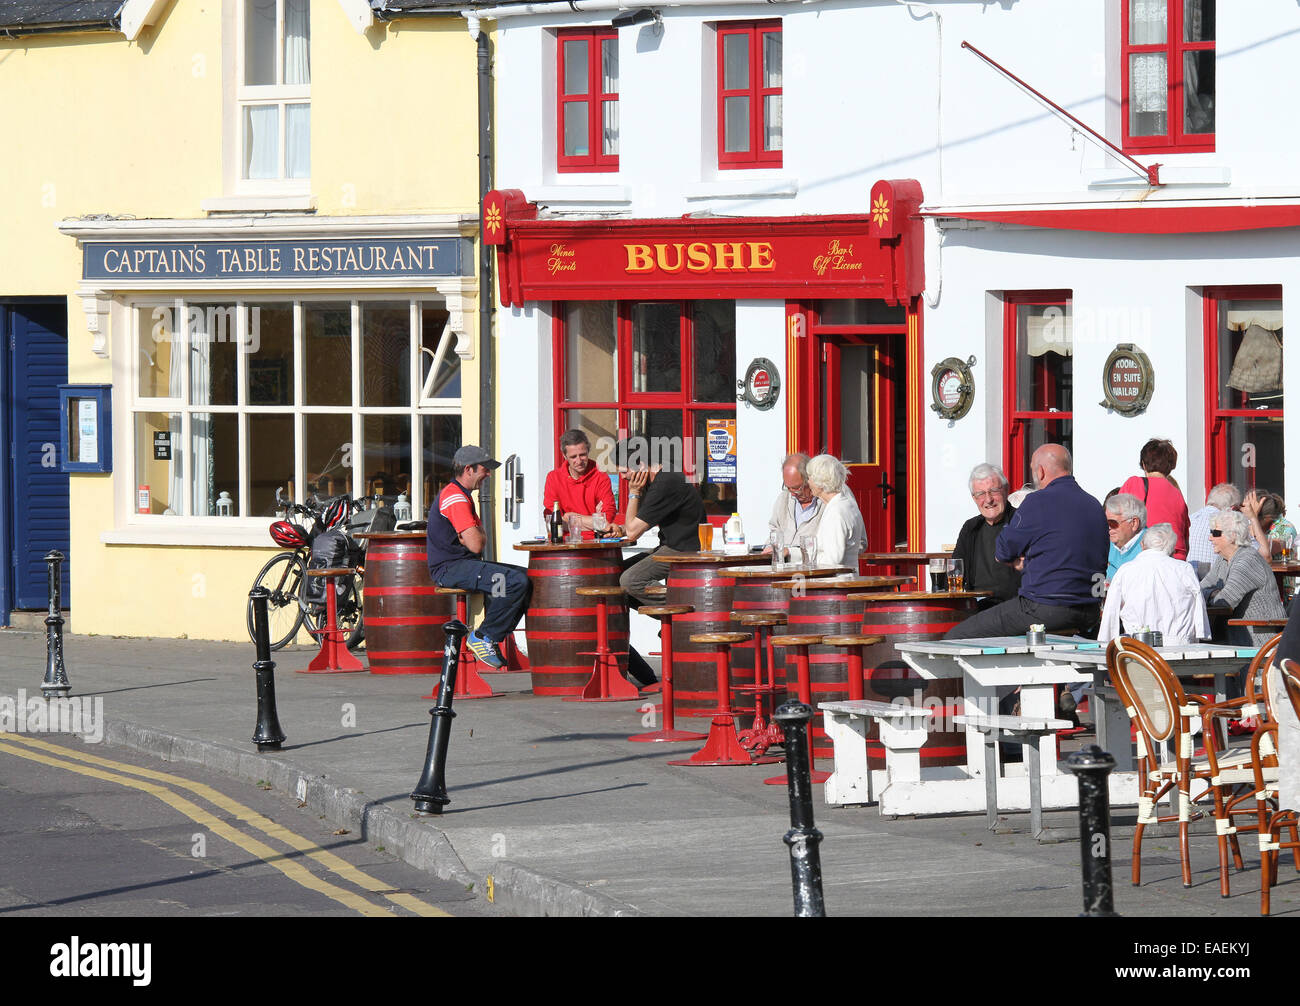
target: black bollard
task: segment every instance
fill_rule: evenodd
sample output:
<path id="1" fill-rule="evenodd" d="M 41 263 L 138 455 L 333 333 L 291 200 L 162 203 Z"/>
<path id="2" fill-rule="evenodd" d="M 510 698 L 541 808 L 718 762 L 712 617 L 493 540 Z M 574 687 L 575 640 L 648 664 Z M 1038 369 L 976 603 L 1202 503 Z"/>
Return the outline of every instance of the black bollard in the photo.
<path id="1" fill-rule="evenodd" d="M 1115 759 L 1096 745 L 1090 745 L 1069 756 L 1065 765 L 1077 776 L 1079 793 L 1080 841 L 1084 911 L 1080 917 L 1114 917 L 1111 855 L 1110 816 L 1108 777 L 1115 766 Z"/>
<path id="2" fill-rule="evenodd" d="M 71 692 L 71 685 L 64 665 L 62 629 L 64 622 L 60 609 L 61 588 L 60 565 L 64 558 L 61 552 L 52 549 L 44 558 L 48 565 L 48 586 L 49 608 L 45 621 L 47 638 L 47 663 L 41 687 L 44 698 L 65 697 Z"/>
<path id="3" fill-rule="evenodd" d="M 814 713 L 810 706 L 793 700 L 785 703 L 776 711 L 774 718 L 784 731 L 791 827 L 783 839 L 790 849 L 795 917 L 825 917 L 819 848 L 823 836 L 814 826 L 809 750 L 809 726 Z"/>
<path id="4" fill-rule="evenodd" d="M 253 738 L 259 752 L 278 750 L 286 738 L 278 720 L 276 705 L 273 675 L 275 664 L 270 658 L 270 647 L 267 608 L 270 594 L 265 587 L 257 586 L 249 594 L 254 612 L 254 629 L 257 660 L 253 666 L 256 672 L 257 704 L 257 721 Z"/>
<path id="5" fill-rule="evenodd" d="M 450 737 L 451 721 L 455 716 L 452 706 L 456 674 L 463 640 L 469 630 L 463 622 L 453 619 L 444 624 L 445 641 L 442 674 L 436 705 L 430 710 L 431 724 L 425 764 L 420 778 L 410 797 L 415 803 L 415 812 L 425 814 L 440 814 L 444 805 L 449 804 L 445 782 L 445 768 Z"/>

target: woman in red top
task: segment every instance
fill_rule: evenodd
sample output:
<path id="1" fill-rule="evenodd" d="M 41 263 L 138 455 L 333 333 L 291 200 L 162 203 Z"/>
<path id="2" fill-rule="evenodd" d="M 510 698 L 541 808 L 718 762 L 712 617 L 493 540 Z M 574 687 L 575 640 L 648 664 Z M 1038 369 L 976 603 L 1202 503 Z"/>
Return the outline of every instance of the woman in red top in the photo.
<path id="1" fill-rule="evenodd" d="M 1147 505 L 1147 527 L 1166 522 L 1171 524 L 1177 536 L 1177 542 L 1173 557 L 1186 560 L 1188 549 L 1188 538 L 1190 521 L 1187 506 L 1181 491 L 1171 478 L 1171 473 L 1176 465 L 1178 456 L 1173 444 L 1169 440 L 1151 439 L 1144 446 L 1140 454 L 1140 465 L 1145 475 L 1130 477 L 1121 488 L 1121 492 L 1134 495 Z"/>

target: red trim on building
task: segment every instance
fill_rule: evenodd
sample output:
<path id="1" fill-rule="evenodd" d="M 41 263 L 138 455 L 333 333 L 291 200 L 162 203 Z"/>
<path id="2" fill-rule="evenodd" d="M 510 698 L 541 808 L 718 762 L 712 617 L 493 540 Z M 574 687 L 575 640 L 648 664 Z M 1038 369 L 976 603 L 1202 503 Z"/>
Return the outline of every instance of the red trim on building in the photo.
<path id="1" fill-rule="evenodd" d="M 1055 229 L 1128 234 L 1173 234 L 1210 233 L 1300 226 L 1300 204 L 1205 206 L 1128 206 L 1110 204 L 1099 208 L 1015 209 L 980 211 L 969 211 L 945 209 L 920 211 L 922 217 L 947 218 L 1000 223 Z"/>

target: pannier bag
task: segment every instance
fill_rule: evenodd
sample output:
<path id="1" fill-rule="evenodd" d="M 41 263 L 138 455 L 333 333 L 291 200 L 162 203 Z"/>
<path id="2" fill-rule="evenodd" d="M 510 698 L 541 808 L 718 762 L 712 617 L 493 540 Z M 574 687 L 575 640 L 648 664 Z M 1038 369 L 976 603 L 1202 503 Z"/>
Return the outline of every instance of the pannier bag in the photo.
<path id="1" fill-rule="evenodd" d="M 311 557 L 308 563 L 308 569 L 318 569 L 337 568 L 347 565 L 348 553 L 348 539 L 340 530 L 328 530 L 317 536 L 311 546 Z M 324 603 L 325 599 L 324 589 L 325 579 L 320 577 L 307 577 L 307 600 L 312 603 Z M 335 581 L 337 597 L 341 598 L 345 589 L 345 584 L 341 578 Z"/>

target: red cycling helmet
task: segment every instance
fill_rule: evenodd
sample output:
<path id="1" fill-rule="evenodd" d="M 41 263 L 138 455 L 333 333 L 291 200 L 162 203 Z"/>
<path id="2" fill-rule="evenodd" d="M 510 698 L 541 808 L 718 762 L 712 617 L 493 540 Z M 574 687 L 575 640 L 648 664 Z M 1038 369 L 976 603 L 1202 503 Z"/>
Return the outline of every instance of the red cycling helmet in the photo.
<path id="1" fill-rule="evenodd" d="M 286 520 L 274 521 L 270 526 L 270 534 L 276 544 L 289 549 L 295 549 L 307 544 L 307 539 L 301 528 Z"/>
<path id="2" fill-rule="evenodd" d="M 345 497 L 341 497 L 330 503 L 323 513 L 321 519 L 325 529 L 333 529 L 340 526 L 346 519 L 349 513 L 349 500 Z"/>

